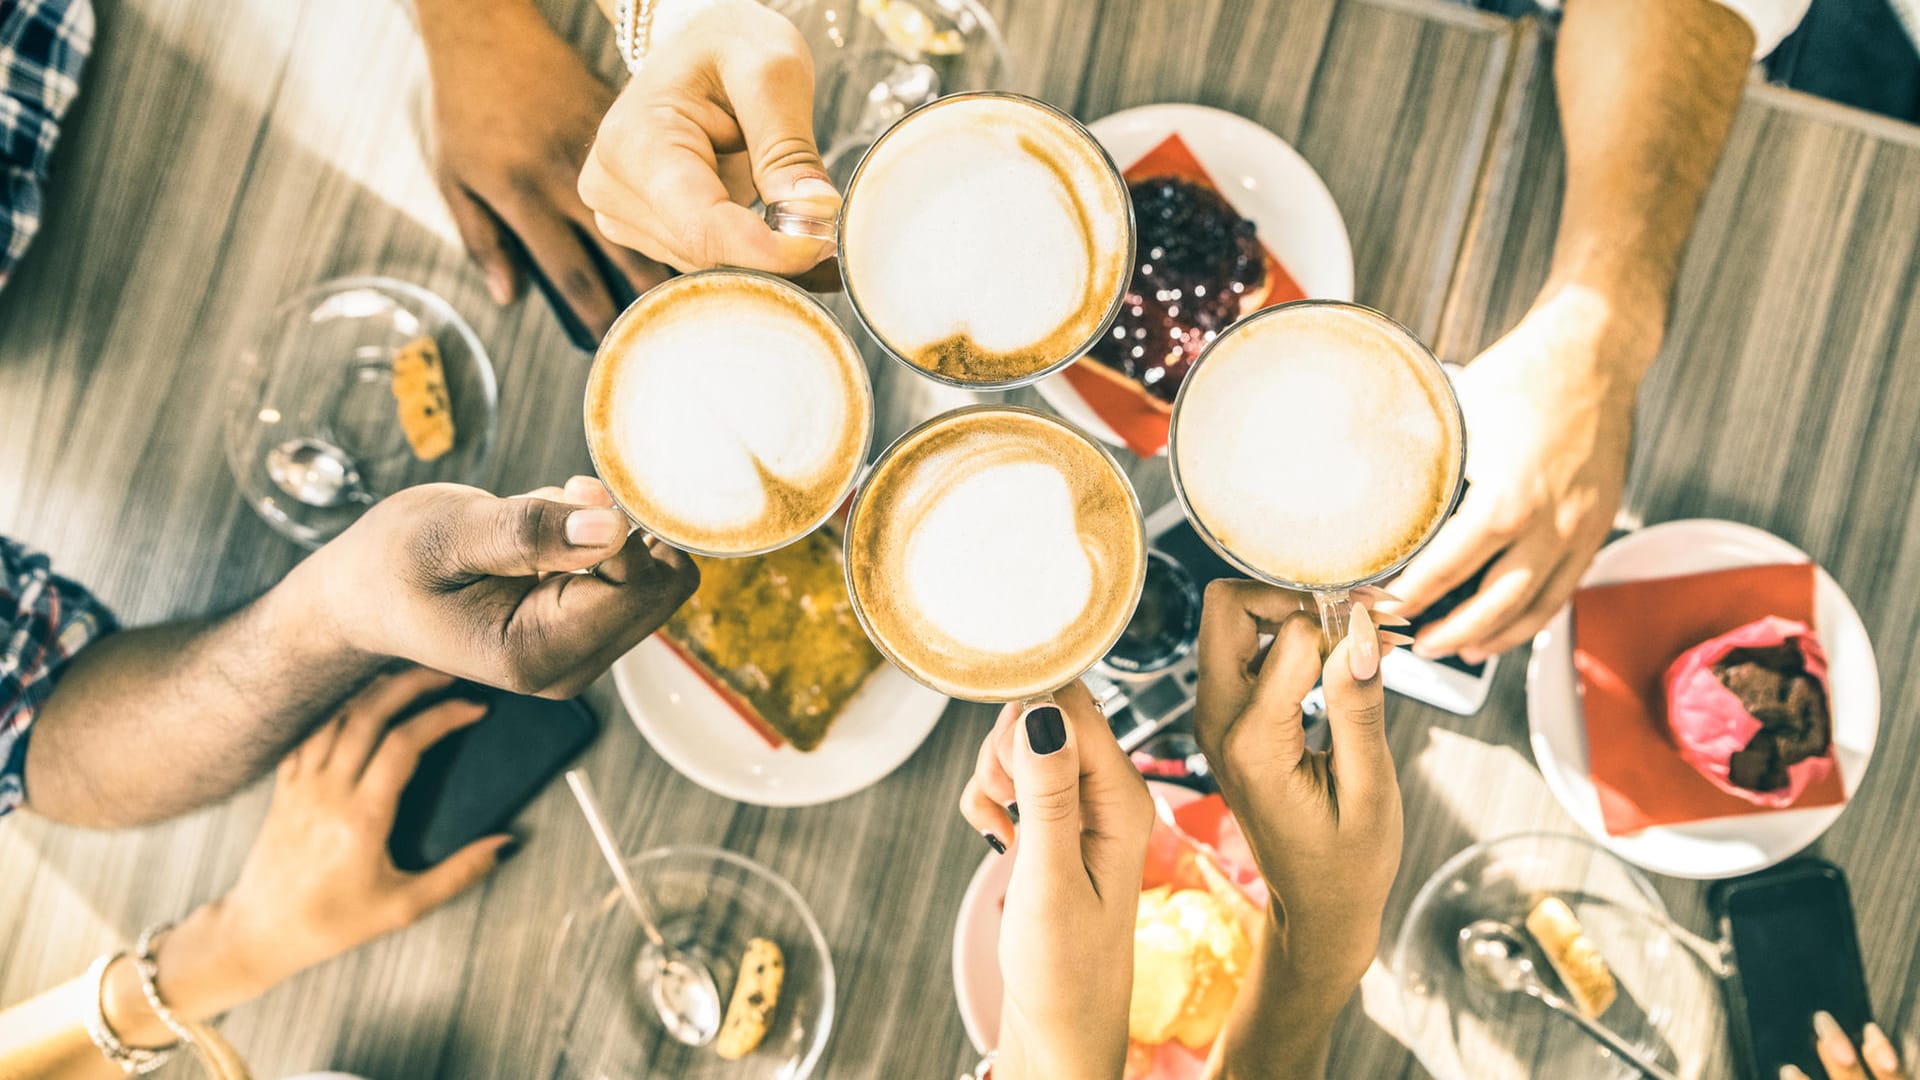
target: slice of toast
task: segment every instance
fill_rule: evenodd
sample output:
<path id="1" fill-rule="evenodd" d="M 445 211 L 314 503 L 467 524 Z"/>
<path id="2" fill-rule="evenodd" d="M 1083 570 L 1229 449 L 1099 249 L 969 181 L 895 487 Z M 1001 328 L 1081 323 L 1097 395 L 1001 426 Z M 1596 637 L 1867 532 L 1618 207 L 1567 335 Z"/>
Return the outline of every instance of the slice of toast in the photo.
<path id="1" fill-rule="evenodd" d="M 1540 947 L 1574 1003 L 1585 1015 L 1595 1019 L 1603 1014 L 1616 998 L 1617 988 L 1613 975 L 1597 947 L 1586 935 L 1584 929 L 1566 903 L 1557 897 L 1549 896 L 1538 901 L 1527 917 L 1525 925 Z"/>

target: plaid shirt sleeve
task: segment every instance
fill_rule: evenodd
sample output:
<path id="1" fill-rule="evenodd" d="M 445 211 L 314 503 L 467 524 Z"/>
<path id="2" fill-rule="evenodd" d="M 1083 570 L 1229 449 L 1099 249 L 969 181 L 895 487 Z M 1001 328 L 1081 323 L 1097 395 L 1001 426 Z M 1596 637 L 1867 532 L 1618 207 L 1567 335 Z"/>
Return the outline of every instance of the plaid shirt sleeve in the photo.
<path id="1" fill-rule="evenodd" d="M 25 800 L 24 771 L 28 738 L 35 711 L 51 691 L 63 667 L 81 648 L 118 627 L 112 615 L 78 584 L 52 573 L 47 557 L 0 537 L 0 816 L 12 811 Z"/>
<path id="2" fill-rule="evenodd" d="M 38 229 L 42 212 L 42 191 L 47 181 L 48 164 L 58 135 L 59 123 L 78 92 L 80 75 L 92 43 L 94 22 L 91 0 L 0 0 L 0 287 L 4 285 Z"/>

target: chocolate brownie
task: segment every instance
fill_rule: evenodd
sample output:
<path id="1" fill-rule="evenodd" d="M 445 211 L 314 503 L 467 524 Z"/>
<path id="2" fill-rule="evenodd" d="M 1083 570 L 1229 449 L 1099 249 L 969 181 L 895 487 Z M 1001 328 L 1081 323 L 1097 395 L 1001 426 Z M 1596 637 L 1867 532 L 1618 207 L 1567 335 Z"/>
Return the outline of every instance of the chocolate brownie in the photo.
<path id="1" fill-rule="evenodd" d="M 1734 649 L 1712 667 L 1714 675 L 1762 726 L 1744 749 L 1731 755 L 1730 779 L 1733 784 L 1755 791 L 1773 791 L 1788 786 L 1788 767 L 1802 760 L 1827 753 L 1832 733 L 1826 694 L 1820 681 L 1806 671 L 1803 654 L 1795 644 L 1788 642 L 1776 646 Z"/>
<path id="2" fill-rule="evenodd" d="M 1124 302 L 1110 330 L 1089 353 L 1095 360 L 1136 380 L 1155 396 L 1171 403 L 1187 370 L 1209 342 L 1241 315 L 1244 300 L 1265 295 L 1267 262 L 1252 222 L 1240 216 L 1220 194 L 1205 185 L 1174 176 L 1140 179 L 1129 184 L 1137 224 L 1136 263 Z"/>

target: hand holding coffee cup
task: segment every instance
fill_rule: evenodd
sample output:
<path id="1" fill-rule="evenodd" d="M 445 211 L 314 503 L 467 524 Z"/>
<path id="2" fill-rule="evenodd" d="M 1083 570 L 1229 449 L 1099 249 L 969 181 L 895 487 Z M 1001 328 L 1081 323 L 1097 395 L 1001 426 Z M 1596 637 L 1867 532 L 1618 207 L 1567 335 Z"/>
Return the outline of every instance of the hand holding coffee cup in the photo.
<path id="1" fill-rule="evenodd" d="M 1130 199 L 1120 173 L 1095 139 L 1072 118 L 1035 99 L 1004 93 L 955 94 L 914 110 L 878 138 L 852 176 L 838 214 L 812 200 L 769 200 L 765 221 L 782 234 L 837 243 L 845 289 L 857 316 L 890 355 L 932 379 L 971 390 L 1005 389 L 1032 383 L 1083 355 L 1106 329 L 1124 297 L 1132 266 L 1134 233 Z"/>
<path id="2" fill-rule="evenodd" d="M 579 179 L 579 192 L 604 237 L 682 271 L 734 265 L 789 276 L 802 275 L 832 253 L 830 244 L 773 231 L 749 208 L 757 201 L 803 200 L 810 206 L 831 208 L 837 197 L 818 153 L 812 128 L 814 65 L 803 36 L 788 19 L 752 0 L 705 0 L 700 4 L 662 4 L 654 19 L 650 49 L 643 67 L 608 110 Z"/>
<path id="3" fill-rule="evenodd" d="M 1169 446 L 1176 494 L 1197 531 L 1221 556 L 1256 580 L 1311 594 L 1318 600 L 1328 647 L 1345 637 L 1350 593 L 1395 574 L 1435 535 L 1459 499 L 1464 479 L 1465 435 L 1461 411 L 1443 367 L 1410 332 L 1377 311 L 1338 301 L 1302 301 L 1269 308 L 1235 324 L 1207 346 L 1188 374 L 1175 401 Z"/>

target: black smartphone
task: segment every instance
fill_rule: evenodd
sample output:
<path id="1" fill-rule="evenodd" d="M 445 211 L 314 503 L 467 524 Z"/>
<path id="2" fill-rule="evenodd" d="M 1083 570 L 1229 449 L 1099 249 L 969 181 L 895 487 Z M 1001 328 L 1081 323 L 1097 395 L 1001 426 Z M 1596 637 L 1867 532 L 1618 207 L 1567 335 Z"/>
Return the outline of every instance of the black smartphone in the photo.
<path id="1" fill-rule="evenodd" d="M 1831 1013 L 1857 1045 L 1871 1012 L 1848 887 L 1841 869 L 1825 861 L 1807 857 L 1752 876 L 1717 883 L 1708 897 L 1724 941 L 1731 946 L 1733 971 L 1724 984 L 1739 1076 L 1775 1080 L 1783 1065 L 1793 1064 L 1816 1080 L 1825 1077 L 1816 1055 L 1812 1016 L 1818 1009 Z"/>
<path id="2" fill-rule="evenodd" d="M 519 811 L 578 756 L 599 732 L 596 718 L 579 699 L 559 701 L 523 696 L 462 682 L 446 695 L 485 702 L 489 710 L 481 720 L 440 740 L 424 754 L 414 776 L 402 793 L 388 847 L 397 867 L 412 873 L 436 864 L 474 840 L 502 831 Z"/>

